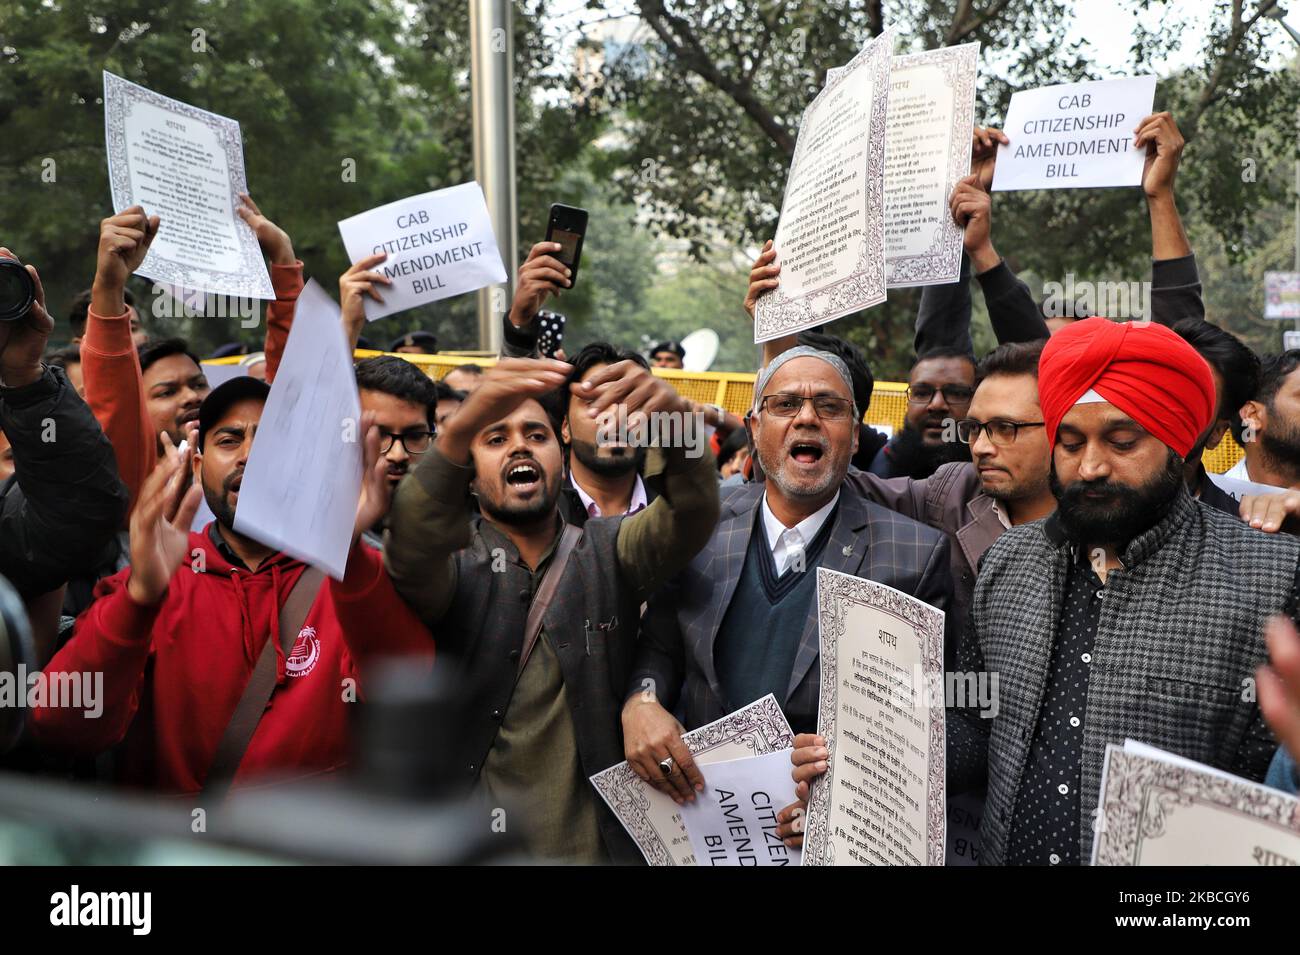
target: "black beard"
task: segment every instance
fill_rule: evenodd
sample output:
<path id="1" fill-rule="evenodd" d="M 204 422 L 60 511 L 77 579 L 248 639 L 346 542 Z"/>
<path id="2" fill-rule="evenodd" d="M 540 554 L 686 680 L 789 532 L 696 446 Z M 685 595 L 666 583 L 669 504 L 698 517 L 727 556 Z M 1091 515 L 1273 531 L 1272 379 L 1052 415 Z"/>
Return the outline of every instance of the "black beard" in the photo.
<path id="1" fill-rule="evenodd" d="M 1058 502 L 1057 512 L 1062 528 L 1070 539 L 1083 545 L 1110 545 L 1120 549 L 1164 518 L 1184 488 L 1183 459 L 1170 450 L 1163 470 L 1149 482 L 1137 488 L 1108 481 L 1077 481 L 1066 487 L 1060 483 L 1053 463 L 1049 480 L 1052 492 Z M 1084 499 L 1084 492 L 1099 490 L 1106 492 L 1106 497 L 1099 501 Z"/>
<path id="2" fill-rule="evenodd" d="M 236 508 L 229 505 L 227 495 L 233 482 L 244 474 L 242 470 L 227 475 L 220 488 L 216 489 L 209 488 L 206 484 L 202 485 L 205 500 L 217 523 L 229 530 L 233 530 L 233 525 Z"/>
<path id="3" fill-rule="evenodd" d="M 1266 455 L 1287 468 L 1300 468 L 1300 430 L 1284 417 L 1270 409 L 1269 428 L 1258 433 L 1257 439 Z"/>
<path id="4" fill-rule="evenodd" d="M 628 449 L 633 453 L 615 457 L 600 457 L 598 447 L 593 443 L 571 439 L 571 451 L 584 466 L 594 473 L 604 476 L 616 477 L 640 470 L 646 456 L 646 448 Z"/>
<path id="5" fill-rule="evenodd" d="M 950 462 L 971 460 L 968 446 L 956 440 L 931 447 L 924 445 L 922 433 L 905 424 L 898 434 L 897 439 L 889 448 L 896 470 L 913 479 L 921 479 L 931 476 L 942 465 Z"/>
<path id="6" fill-rule="evenodd" d="M 479 490 L 475 489 L 480 512 L 495 522 L 512 526 L 526 526 L 537 522 L 555 510 L 559 494 L 559 481 L 553 485 L 547 484 L 541 496 L 531 502 L 522 505 L 502 506 L 491 500 Z M 532 466 L 536 467 L 543 480 L 547 480 L 548 476 L 536 461 L 531 461 Z"/>

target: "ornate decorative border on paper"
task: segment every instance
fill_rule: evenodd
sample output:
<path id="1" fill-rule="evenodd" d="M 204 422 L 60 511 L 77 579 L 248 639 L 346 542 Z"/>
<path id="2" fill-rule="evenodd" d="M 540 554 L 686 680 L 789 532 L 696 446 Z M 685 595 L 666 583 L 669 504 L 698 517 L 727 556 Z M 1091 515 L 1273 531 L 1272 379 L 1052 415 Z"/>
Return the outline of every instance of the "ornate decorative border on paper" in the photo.
<path id="1" fill-rule="evenodd" d="M 741 742 L 755 755 L 763 755 L 792 747 L 794 738 L 792 731 L 774 696 L 770 694 L 719 720 L 683 735 L 683 741 L 694 756 L 704 753 L 726 743 Z M 671 852 L 648 818 L 647 787 L 625 761 L 592 776 L 590 780 L 612 811 L 632 836 L 651 866 L 675 866 Z"/>
<path id="2" fill-rule="evenodd" d="M 886 612 L 914 628 L 922 642 L 922 657 L 926 671 L 943 673 L 944 613 L 892 588 L 870 580 L 819 568 L 817 583 L 819 630 L 820 690 L 818 732 L 826 740 L 830 754 L 827 773 L 813 783 L 808 803 L 802 865 L 836 865 L 829 827 L 829 816 L 835 765 L 835 736 L 838 708 L 838 683 L 836 665 L 839 638 L 844 634 L 849 604 L 864 605 Z M 946 765 L 944 709 L 931 706 L 930 723 L 926 864 L 943 866 L 945 857 L 945 793 Z"/>
<path id="3" fill-rule="evenodd" d="M 199 122 L 213 130 L 224 152 L 231 177 L 230 208 L 239 208 L 239 192 L 247 192 L 241 130 L 237 121 L 170 98 L 105 71 L 103 75 L 106 147 L 109 159 L 110 185 L 114 209 L 121 210 L 136 204 L 130 183 L 124 122 L 135 102 L 144 102 Z M 151 248 L 137 272 L 158 282 L 186 289 L 274 300 L 275 295 L 261 250 L 251 229 L 237 228 L 236 235 L 240 245 L 241 273 L 216 272 L 159 258 Z M 241 280 L 229 281 L 235 275 L 256 277 L 253 285 Z M 109 121 L 114 115 L 124 121 L 115 127 Z"/>
<path id="4" fill-rule="evenodd" d="M 873 75 L 873 96 L 866 163 L 866 235 L 860 242 L 853 275 L 791 299 L 779 287 L 763 297 L 755 311 L 755 343 L 791 334 L 878 304 L 886 299 L 884 258 L 883 195 L 883 172 L 889 79 L 889 66 L 894 37 L 893 30 L 887 30 L 864 47 L 825 87 L 804 111 L 786 186 L 787 197 L 792 174 L 799 168 L 808 138 L 802 134 L 806 118 L 820 100 L 859 69 L 870 69 Z"/>
<path id="5" fill-rule="evenodd" d="M 1181 807 L 1204 803 L 1300 834 L 1300 802 L 1290 795 L 1244 780 L 1230 779 L 1152 758 L 1110 743 L 1107 748 L 1101 803 L 1102 823 L 1096 835 L 1093 861 L 1094 865 L 1139 866 L 1143 842 L 1164 836 L 1167 819 Z"/>
<path id="6" fill-rule="evenodd" d="M 965 132 L 973 127 L 975 86 L 980 43 L 974 42 L 953 47 L 948 47 L 907 56 L 916 66 L 939 67 L 953 92 L 954 114 L 949 146 L 945 195 L 950 195 L 958 180 L 970 173 L 970 147 Z M 945 205 L 932 244 L 923 254 L 886 258 L 886 283 L 889 288 L 952 282 L 959 279 L 963 239 L 963 233 L 949 214 Z"/>

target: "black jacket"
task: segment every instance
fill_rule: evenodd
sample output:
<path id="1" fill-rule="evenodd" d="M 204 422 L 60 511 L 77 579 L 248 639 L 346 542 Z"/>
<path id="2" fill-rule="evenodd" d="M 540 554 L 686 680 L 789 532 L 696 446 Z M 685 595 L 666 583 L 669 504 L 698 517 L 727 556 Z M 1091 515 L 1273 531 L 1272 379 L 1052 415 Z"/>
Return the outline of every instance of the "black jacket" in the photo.
<path id="1" fill-rule="evenodd" d="M 16 474 L 0 487 L 0 571 L 26 600 L 55 589 L 73 576 L 93 570 L 128 513 L 128 492 L 118 473 L 112 447 L 90 410 L 68 382 L 61 368 L 47 368 L 39 381 L 17 388 L 0 388 L 0 427 L 13 448 Z"/>

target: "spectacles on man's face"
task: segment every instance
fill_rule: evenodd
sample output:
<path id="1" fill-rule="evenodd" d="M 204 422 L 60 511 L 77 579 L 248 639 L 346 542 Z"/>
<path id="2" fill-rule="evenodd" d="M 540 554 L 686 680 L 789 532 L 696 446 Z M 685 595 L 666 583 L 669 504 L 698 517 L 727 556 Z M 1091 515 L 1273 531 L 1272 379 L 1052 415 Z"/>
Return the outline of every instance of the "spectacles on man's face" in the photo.
<path id="1" fill-rule="evenodd" d="M 399 434 L 392 433 L 381 429 L 379 450 L 381 454 L 385 454 L 391 450 L 395 442 L 400 442 L 407 453 L 411 455 L 418 455 L 428 451 L 435 432 L 426 430 L 410 431 Z"/>
<path id="2" fill-rule="evenodd" d="M 913 386 L 909 386 L 906 393 L 908 401 L 913 404 L 928 405 L 933 399 L 936 393 L 942 393 L 945 402 L 950 406 L 967 406 L 973 398 L 974 389 L 966 386 L 952 385 L 947 385 L 937 388 L 926 383 Z"/>
<path id="3" fill-rule="evenodd" d="M 1044 422 L 1021 422 L 998 419 L 994 419 L 988 422 L 981 422 L 973 418 L 967 418 L 957 421 L 956 428 L 958 438 L 963 444 L 972 445 L 979 439 L 981 431 L 987 434 L 991 443 L 996 446 L 1005 447 L 1014 443 L 1021 428 L 1044 426 Z"/>
<path id="4" fill-rule="evenodd" d="M 825 420 L 844 420 L 852 417 L 853 402 L 848 399 L 831 396 L 806 396 L 794 394 L 777 393 L 763 397 L 759 407 L 775 417 L 792 418 L 800 414 L 805 402 L 812 402 L 814 411 L 819 418 Z"/>

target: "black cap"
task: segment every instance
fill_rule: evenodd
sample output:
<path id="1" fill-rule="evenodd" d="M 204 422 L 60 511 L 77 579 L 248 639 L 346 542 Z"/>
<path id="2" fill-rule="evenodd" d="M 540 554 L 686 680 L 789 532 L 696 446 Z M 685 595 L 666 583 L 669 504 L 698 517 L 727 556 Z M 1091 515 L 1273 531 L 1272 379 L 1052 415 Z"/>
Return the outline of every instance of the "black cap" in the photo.
<path id="1" fill-rule="evenodd" d="M 651 357 L 661 352 L 670 352 L 674 353 L 680 358 L 685 359 L 685 350 L 679 342 L 671 340 L 661 342 L 651 349 L 650 353 Z"/>
<path id="2" fill-rule="evenodd" d="M 198 450 L 202 451 L 206 434 L 214 427 L 234 404 L 247 399 L 256 399 L 265 402 L 271 388 L 265 382 L 247 375 L 240 375 L 226 381 L 211 391 L 201 404 L 199 411 Z"/>
<path id="3" fill-rule="evenodd" d="M 437 352 L 437 338 L 433 333 L 426 331 L 415 331 L 399 337 L 392 342 L 387 350 L 394 353 L 399 347 L 421 347 L 433 352 Z"/>

